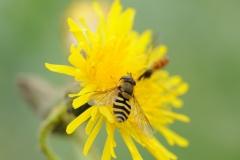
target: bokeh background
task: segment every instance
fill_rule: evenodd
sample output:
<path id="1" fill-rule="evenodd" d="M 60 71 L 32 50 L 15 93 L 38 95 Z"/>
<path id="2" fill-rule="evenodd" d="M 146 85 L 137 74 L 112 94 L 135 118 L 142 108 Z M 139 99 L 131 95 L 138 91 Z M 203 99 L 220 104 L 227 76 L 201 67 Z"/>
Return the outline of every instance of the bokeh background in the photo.
<path id="1" fill-rule="evenodd" d="M 170 147 L 163 138 L 159 136 L 160 140 L 167 148 L 178 156 L 180 160 L 225 160 L 229 159 L 234 160 L 240 159 L 240 80 L 240 1 L 234 0 L 214 0 L 210 1 L 170 0 L 121 0 L 124 7 L 134 7 L 137 11 L 134 29 L 140 32 L 151 28 L 155 34 L 160 34 L 160 42 L 167 45 L 169 49 L 168 55 L 171 60 L 166 69 L 173 75 L 180 75 L 191 85 L 188 93 L 182 97 L 185 103 L 183 108 L 175 111 L 187 115 L 192 119 L 188 124 L 177 122 L 170 127 L 191 142 L 188 148 Z M 29 159 L 40 160 L 46 159 L 40 151 L 38 144 L 39 119 L 19 96 L 16 86 L 16 76 L 22 72 L 41 76 L 56 86 L 62 87 L 67 82 L 67 76 L 53 73 L 44 68 L 44 62 L 59 63 L 67 63 L 66 56 L 69 52 L 69 46 L 66 42 L 66 11 L 72 1 L 68 0 L 21 0 L 17 1 L 11 0 L 0 0 L 0 160 L 25 160 Z M 56 152 L 60 153 L 61 158 L 74 160 L 82 151 L 75 148 L 73 142 L 59 136 L 50 136 L 50 142 Z M 118 134 L 116 153 L 119 159 L 131 159 L 128 150 Z M 103 143 L 106 136 L 105 130 L 100 133 L 95 143 L 102 152 Z M 154 159 L 145 149 L 139 146 L 143 159 Z M 104 0 L 104 4 L 113 2 Z"/>

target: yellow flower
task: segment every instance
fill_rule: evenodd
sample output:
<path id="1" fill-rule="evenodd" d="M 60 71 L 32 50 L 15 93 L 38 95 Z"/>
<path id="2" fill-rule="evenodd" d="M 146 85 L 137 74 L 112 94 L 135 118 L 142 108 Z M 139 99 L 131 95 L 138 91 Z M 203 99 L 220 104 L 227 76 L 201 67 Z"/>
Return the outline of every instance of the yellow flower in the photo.
<path id="1" fill-rule="evenodd" d="M 119 0 L 115 0 L 106 19 L 98 4 L 94 2 L 94 8 L 99 18 L 99 24 L 96 32 L 91 31 L 83 19 L 80 19 L 81 27 L 78 26 L 72 19 L 68 19 L 70 30 L 74 35 L 78 41 L 78 45 L 72 45 L 70 50 L 71 54 L 68 60 L 73 66 L 58 65 L 45 63 L 46 67 L 52 71 L 73 76 L 80 84 L 83 89 L 77 94 L 71 94 L 68 96 L 77 97 L 73 102 L 73 107 L 77 108 L 90 101 L 94 91 L 104 91 L 117 86 L 121 77 L 131 73 L 133 78 L 136 82 L 134 89 L 134 94 L 146 116 L 154 130 L 160 132 L 166 139 L 170 145 L 176 144 L 183 147 L 188 146 L 188 141 L 170 130 L 167 126 L 177 120 L 188 122 L 189 118 L 184 115 L 172 112 L 172 107 L 178 108 L 182 106 L 182 102 L 178 97 L 186 92 L 188 88 L 188 84 L 183 82 L 179 76 L 170 77 L 167 71 L 162 70 L 156 71 L 148 78 L 137 80 L 141 75 L 157 61 L 164 56 L 167 51 L 166 46 L 162 45 L 153 49 L 151 46 L 151 31 L 148 30 L 141 34 L 132 30 L 135 12 L 133 9 L 129 8 L 123 12 Z M 96 105 L 90 108 L 80 115 L 69 124 L 66 130 L 70 135 L 79 125 L 88 120 L 86 128 L 86 132 L 89 136 L 85 145 L 83 152 L 86 156 L 90 148 L 103 124 L 106 123 L 106 130 L 108 135 L 102 155 L 102 159 L 106 160 L 112 157 L 116 158 L 114 150 L 116 143 L 114 140 L 114 130 L 118 129 L 132 156 L 132 158 L 138 160 L 142 158 L 132 139 L 146 148 L 157 159 L 165 160 L 178 159 L 175 155 L 169 151 L 154 137 L 153 138 L 146 136 L 138 126 L 131 112 L 127 120 L 120 123 L 114 116 L 112 104 L 106 106 L 100 107 Z"/>

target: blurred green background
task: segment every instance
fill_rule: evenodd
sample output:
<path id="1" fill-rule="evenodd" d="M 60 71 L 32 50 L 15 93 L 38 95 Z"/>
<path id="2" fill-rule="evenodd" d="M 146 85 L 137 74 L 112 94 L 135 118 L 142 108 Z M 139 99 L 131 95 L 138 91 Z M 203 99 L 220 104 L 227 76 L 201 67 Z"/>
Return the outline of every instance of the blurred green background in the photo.
<path id="1" fill-rule="evenodd" d="M 188 148 L 181 148 L 177 146 L 171 147 L 160 137 L 161 142 L 181 160 L 225 160 L 229 159 L 234 160 L 240 159 L 240 110 L 239 106 L 240 84 L 240 1 L 234 0 L 227 1 L 223 0 L 201 1 L 179 0 L 121 0 L 124 7 L 134 7 L 137 11 L 134 29 L 140 32 L 151 28 L 155 34 L 159 33 L 161 42 L 169 47 L 168 55 L 171 60 L 167 68 L 172 75 L 180 75 L 191 85 L 188 93 L 182 97 L 185 103 L 184 108 L 175 111 L 188 115 L 192 121 L 188 124 L 177 122 L 170 127 L 191 142 Z M 0 160 L 41 160 L 46 159 L 40 151 L 37 138 L 39 127 L 39 122 L 37 118 L 19 96 L 15 83 L 17 74 L 24 72 L 42 76 L 56 86 L 63 86 L 67 80 L 67 76 L 53 73 L 44 68 L 44 62 L 59 63 L 66 63 L 66 56 L 68 52 L 63 37 L 63 24 L 67 23 L 63 13 L 71 1 L 27 0 L 0 0 L 0 117 Z M 77 160 L 74 146 L 65 138 L 51 136 L 50 141 L 55 150 L 65 159 Z M 119 159 L 130 159 L 130 155 L 118 133 L 116 152 Z M 105 130 L 99 135 L 95 144 L 102 148 L 106 135 Z M 143 148 L 139 147 L 144 159 L 154 159 L 151 155 Z M 82 154 L 82 149 L 77 152 Z"/>

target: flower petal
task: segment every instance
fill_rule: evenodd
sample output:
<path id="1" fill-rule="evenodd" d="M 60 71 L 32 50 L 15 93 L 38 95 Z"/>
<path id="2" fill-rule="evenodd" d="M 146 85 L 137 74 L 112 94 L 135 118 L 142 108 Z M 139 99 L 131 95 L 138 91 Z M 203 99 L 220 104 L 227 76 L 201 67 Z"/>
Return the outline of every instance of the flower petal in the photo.
<path id="1" fill-rule="evenodd" d="M 124 130 L 123 129 L 119 129 L 123 139 L 124 139 L 125 142 L 131 154 L 133 159 L 136 160 L 142 160 L 142 158 L 139 152 L 138 151 L 138 150 L 135 145 L 128 133 Z"/>
<path id="2" fill-rule="evenodd" d="M 137 51 L 140 53 L 146 52 L 146 51 L 148 47 L 147 46 L 149 45 L 151 38 L 150 38 L 152 34 L 152 31 L 151 30 L 147 30 L 143 33 L 142 33 L 139 39 L 138 43 L 137 47 L 138 45 Z"/>
<path id="3" fill-rule="evenodd" d="M 67 134 L 71 134 L 74 130 L 91 116 L 91 113 L 93 109 L 94 108 L 90 108 L 84 112 L 79 116 L 72 121 L 67 127 L 66 130 Z"/>
<path id="4" fill-rule="evenodd" d="M 83 70 L 85 69 L 86 61 L 85 59 L 80 52 L 83 48 L 83 43 L 80 43 L 77 50 L 74 46 L 73 44 L 71 47 L 71 54 L 68 59 L 71 64 L 75 66 L 75 67 L 80 69 Z"/>
<path id="5" fill-rule="evenodd" d="M 189 142 L 184 138 L 180 136 L 174 132 L 169 129 L 165 127 L 160 127 L 158 128 L 159 130 L 164 136 L 167 140 L 170 145 L 172 146 L 176 143 L 178 145 L 182 147 L 184 147 L 188 146 Z"/>
<path id="6" fill-rule="evenodd" d="M 79 93 L 75 94 L 70 94 L 67 96 L 74 98 L 72 97 L 81 96 L 87 94 L 91 94 L 91 91 L 93 93 L 95 86 L 91 86 L 91 85 L 86 86 L 86 87 L 82 85 L 82 84 L 81 82 L 81 87 L 83 87 L 83 89 L 81 89 Z"/>
<path id="7" fill-rule="evenodd" d="M 189 85 L 186 83 L 182 83 L 179 87 L 178 85 L 177 91 L 179 95 L 185 94 L 189 88 Z"/>
<path id="8" fill-rule="evenodd" d="M 111 159 L 111 155 L 113 158 L 117 158 L 116 157 L 114 150 L 114 146 L 115 148 L 116 146 L 114 139 L 114 126 L 110 123 L 107 121 L 106 124 L 106 128 L 108 136 L 106 141 L 105 144 L 103 153 L 102 158 L 102 160 L 109 159 Z"/>
<path id="9" fill-rule="evenodd" d="M 102 10 L 101 10 L 99 5 L 98 2 L 94 2 L 93 4 L 95 12 L 96 12 L 100 21 L 99 26 L 100 28 L 101 26 L 102 31 L 101 29 L 102 35 L 103 37 L 101 38 L 105 39 L 106 37 L 103 36 L 106 35 L 107 31 L 106 25 L 106 21 L 103 13 Z"/>
<path id="10" fill-rule="evenodd" d="M 170 101 L 170 102 L 173 106 L 177 108 L 181 108 L 183 105 L 183 101 L 182 100 L 178 98 L 175 98 Z"/>
<path id="11" fill-rule="evenodd" d="M 166 117 L 167 116 L 168 116 L 175 119 L 185 122 L 189 122 L 190 120 L 190 118 L 189 117 L 185 115 L 172 112 L 166 111 L 162 111 Z"/>
<path id="12" fill-rule="evenodd" d="M 91 132 L 98 119 L 100 116 L 99 110 L 98 107 L 93 107 L 94 109 L 91 115 L 91 117 L 87 124 L 86 128 L 85 131 L 86 129 L 86 133 L 88 136 Z"/>
<path id="13" fill-rule="evenodd" d="M 74 35 L 78 42 L 83 42 L 84 44 L 88 44 L 88 41 L 83 32 L 84 32 L 84 29 L 80 29 L 80 27 L 70 18 L 68 18 L 68 22 L 70 29 L 70 30 Z"/>
<path id="14" fill-rule="evenodd" d="M 76 97 L 73 101 L 73 104 L 72 105 L 74 109 L 81 107 L 83 105 L 89 101 L 90 94 L 89 96 L 89 94 L 85 94 L 81 96 L 77 98 Z"/>
<path id="15" fill-rule="evenodd" d="M 99 107 L 100 113 L 104 115 L 110 123 L 114 123 L 115 121 L 115 119 L 112 113 L 111 113 L 107 107 Z"/>
<path id="16" fill-rule="evenodd" d="M 127 35 L 129 32 L 130 31 L 131 31 L 134 21 L 135 14 L 135 10 L 131 8 L 127 8 L 129 9 L 125 9 L 127 10 L 121 14 L 118 24 L 119 26 L 120 24 L 121 28 L 119 28 L 119 33 L 123 35 Z"/>
<path id="17" fill-rule="evenodd" d="M 72 76 L 74 76 L 76 71 L 76 68 L 70 66 L 60 65 L 45 63 L 46 68 L 47 68 L 51 71 L 60 73 L 65 74 Z"/>
<path id="18" fill-rule="evenodd" d="M 88 86 L 90 87 L 86 87 L 81 90 L 78 94 L 71 94 L 68 96 L 72 97 L 79 96 L 79 97 L 74 99 L 73 102 L 73 108 L 75 108 L 75 109 L 81 106 L 89 101 L 89 97 L 93 94 L 90 93 L 94 93 L 90 91 L 93 91 L 92 86 Z"/>
<path id="19" fill-rule="evenodd" d="M 109 137 L 108 137 L 105 143 L 103 152 L 102 157 L 101 159 L 104 160 L 110 160 L 111 159 L 111 155 L 110 146 Z"/>
<path id="20" fill-rule="evenodd" d="M 112 5 L 111 9 L 108 15 L 108 27 L 113 27 L 112 29 L 114 29 L 114 27 L 118 27 L 116 25 L 116 23 L 118 21 L 116 21 L 119 17 L 122 10 L 122 7 L 120 3 L 119 4 L 119 0 L 115 0 Z"/>
<path id="21" fill-rule="evenodd" d="M 98 133 L 101 128 L 104 118 L 105 117 L 101 116 L 95 127 L 89 136 L 85 144 L 83 154 L 86 156 L 90 148 Z"/>
<path id="22" fill-rule="evenodd" d="M 156 159 L 167 160 L 176 160 L 177 158 L 174 154 L 169 151 L 160 143 L 159 142 L 156 138 L 148 139 L 144 138 L 143 140 L 145 140 L 146 147 Z"/>
<path id="23" fill-rule="evenodd" d="M 106 129 L 108 134 L 109 142 L 109 146 L 112 157 L 116 158 L 115 152 L 114 151 L 114 147 L 116 147 L 116 143 L 114 139 L 114 126 L 110 123 L 107 121 L 106 124 Z"/>

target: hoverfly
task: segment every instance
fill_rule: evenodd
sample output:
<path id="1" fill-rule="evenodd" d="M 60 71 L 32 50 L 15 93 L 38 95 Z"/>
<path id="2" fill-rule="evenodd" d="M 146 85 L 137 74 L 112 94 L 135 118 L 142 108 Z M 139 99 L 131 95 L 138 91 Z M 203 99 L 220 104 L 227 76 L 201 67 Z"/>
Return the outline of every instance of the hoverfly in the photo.
<path id="1" fill-rule="evenodd" d="M 153 136 L 153 131 L 151 126 L 136 98 L 134 95 L 134 87 L 136 84 L 135 80 L 130 76 L 124 76 L 120 78 L 119 83 L 116 87 L 103 91 L 95 91 L 98 93 L 94 93 L 91 97 L 90 95 L 90 101 L 87 103 L 92 106 L 106 106 L 112 104 L 113 104 L 113 109 L 114 115 L 118 122 L 123 122 L 127 120 L 130 114 L 131 111 L 132 113 L 136 123 L 140 129 L 147 137 L 152 138 Z"/>
<path id="2" fill-rule="evenodd" d="M 124 76 L 120 78 L 118 86 L 104 91 L 94 91 L 98 93 L 93 94 L 90 98 L 90 101 L 77 109 L 73 110 L 72 106 L 70 112 L 74 113 L 75 116 L 79 116 L 81 114 L 89 108 L 94 105 L 97 106 L 106 106 L 112 104 L 113 104 L 113 108 L 114 114 L 118 122 L 123 122 L 127 120 L 129 116 L 131 111 L 132 111 L 134 119 L 135 119 L 136 123 L 143 132 L 144 134 L 150 138 L 154 137 L 153 136 L 153 133 L 152 128 L 149 122 L 137 100 L 133 93 L 133 89 L 136 84 L 135 80 L 130 76 Z M 139 80 L 147 78 L 150 78 L 153 73 L 158 70 L 163 68 L 164 67 L 168 64 L 169 60 L 167 57 L 163 57 L 154 63 L 151 68 L 147 69 L 138 79 Z M 130 105 L 130 101 L 132 102 Z"/>
<path id="3" fill-rule="evenodd" d="M 151 68 L 148 69 L 137 79 L 140 80 L 143 78 L 150 78 L 153 72 L 155 72 L 155 71 L 163 68 L 164 67 L 168 64 L 169 60 L 167 57 L 164 57 L 160 59 L 153 64 Z"/>

